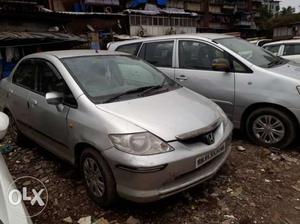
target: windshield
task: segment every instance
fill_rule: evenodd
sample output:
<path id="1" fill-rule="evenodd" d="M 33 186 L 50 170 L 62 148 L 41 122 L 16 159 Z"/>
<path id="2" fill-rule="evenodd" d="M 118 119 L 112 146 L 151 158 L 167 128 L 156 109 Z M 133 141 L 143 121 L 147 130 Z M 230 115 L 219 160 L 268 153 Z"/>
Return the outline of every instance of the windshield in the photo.
<path id="1" fill-rule="evenodd" d="M 102 103 L 111 101 L 120 100 L 145 96 L 143 93 L 158 93 L 160 89 L 164 89 L 166 91 L 173 89 L 179 86 L 178 84 L 167 77 L 155 68 L 139 59 L 129 56 L 81 56 L 83 57 L 64 58 L 62 61 L 82 89 L 94 103 Z"/>
<path id="2" fill-rule="evenodd" d="M 258 66 L 262 67 L 267 68 L 286 62 L 287 61 L 279 57 L 275 56 L 269 52 L 246 41 L 238 38 L 223 38 L 225 39 L 220 39 L 214 40 L 218 43 L 219 43 L 233 51 L 250 62 Z"/>

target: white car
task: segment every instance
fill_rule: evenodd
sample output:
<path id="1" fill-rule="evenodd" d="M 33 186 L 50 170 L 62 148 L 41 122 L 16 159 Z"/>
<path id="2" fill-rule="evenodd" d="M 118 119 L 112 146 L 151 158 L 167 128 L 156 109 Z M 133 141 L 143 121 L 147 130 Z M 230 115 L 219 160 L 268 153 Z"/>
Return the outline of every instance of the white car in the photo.
<path id="1" fill-rule="evenodd" d="M 13 204 L 9 202 L 9 198 L 8 191 L 10 188 L 13 181 L 13 180 L 7 168 L 4 160 L 0 152 L 0 224 L 31 224 L 32 222 L 28 216 L 27 210 L 26 209 L 23 203 L 19 203 L 18 205 L 13 205 Z M 0 140 L 4 137 L 7 131 L 9 123 L 9 118 L 4 113 L 0 112 Z"/>
<path id="2" fill-rule="evenodd" d="M 295 62 L 300 63 L 300 39 L 296 40 L 287 40 L 274 42 L 263 45 L 263 48 L 271 52 L 275 55 Z"/>
<path id="3" fill-rule="evenodd" d="M 257 46 L 261 47 L 266 44 L 270 43 L 274 40 L 270 39 L 257 39 L 255 40 L 249 40 L 249 42 Z"/>

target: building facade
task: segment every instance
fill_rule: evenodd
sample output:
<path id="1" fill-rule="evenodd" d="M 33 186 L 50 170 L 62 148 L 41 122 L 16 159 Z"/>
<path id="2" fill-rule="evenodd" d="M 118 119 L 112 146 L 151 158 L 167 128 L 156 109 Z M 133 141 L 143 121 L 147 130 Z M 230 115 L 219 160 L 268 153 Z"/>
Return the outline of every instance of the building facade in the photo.
<path id="1" fill-rule="evenodd" d="M 190 0 L 186 1 L 178 0 L 80 0 L 49 0 L 48 9 L 55 11 L 73 11 L 81 13 L 86 12 L 125 13 L 128 17 L 128 34 L 134 36 L 144 36 L 163 35 L 173 33 L 217 32 L 241 32 L 243 36 L 247 37 L 255 34 L 257 29 L 255 22 L 255 18 L 259 17 L 258 8 L 267 3 L 270 9 L 275 7 L 272 4 L 279 1 L 263 0 Z"/>

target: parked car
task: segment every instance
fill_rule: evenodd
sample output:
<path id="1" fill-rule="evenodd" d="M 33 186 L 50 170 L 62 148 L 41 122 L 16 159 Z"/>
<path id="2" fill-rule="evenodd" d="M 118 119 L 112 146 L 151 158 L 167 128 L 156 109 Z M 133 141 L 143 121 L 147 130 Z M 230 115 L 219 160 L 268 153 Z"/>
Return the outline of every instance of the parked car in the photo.
<path id="1" fill-rule="evenodd" d="M 100 53 L 88 50 L 63 51 L 39 53 L 27 56 L 18 63 L 11 76 L 1 82 L 1 88 L 7 97 L 3 110 L 10 115 L 20 135 L 25 135 L 61 158 L 79 167 L 83 176 L 91 198 L 102 205 L 110 205 L 115 199 L 117 194 L 127 199 L 139 202 L 147 202 L 160 199 L 184 190 L 212 177 L 226 160 L 230 152 L 232 124 L 221 109 L 216 104 L 204 97 L 179 85 L 152 66 L 135 57 L 119 53 L 101 51 Z"/>
<path id="2" fill-rule="evenodd" d="M 273 42 L 273 40 L 271 39 L 257 39 L 255 40 L 250 40 L 249 42 L 257 46 L 261 47 L 266 44 Z"/>
<path id="3" fill-rule="evenodd" d="M 293 61 L 297 63 L 300 63 L 300 40 L 287 40 L 283 41 L 279 41 L 263 45 L 263 48 L 271 52 L 275 55 Z"/>
<path id="4" fill-rule="evenodd" d="M 9 197 L 8 190 L 13 182 L 13 180 L 7 168 L 4 160 L 0 151 L 0 224 L 32 224 L 31 220 L 27 217 L 28 215 L 27 211 L 23 203 L 21 203 L 17 205 L 13 205 L 13 204 L 9 202 Z M 2 139 L 5 135 L 7 131 L 9 124 L 9 119 L 7 115 L 1 112 L 0 113 L 0 139 Z M 12 189 L 16 189 L 14 185 Z"/>
<path id="5" fill-rule="evenodd" d="M 221 34 L 188 34 L 168 36 L 155 37 L 132 41 L 114 42 L 109 45 L 109 50 L 125 52 L 136 55 L 154 65 L 174 80 L 178 81 L 184 86 L 209 98 L 219 104 L 233 122 L 235 128 L 244 130 L 251 140 L 256 144 L 271 147 L 284 148 L 290 145 L 294 140 L 299 127 L 300 115 L 300 66 L 275 56 L 261 48 L 239 38 Z"/>

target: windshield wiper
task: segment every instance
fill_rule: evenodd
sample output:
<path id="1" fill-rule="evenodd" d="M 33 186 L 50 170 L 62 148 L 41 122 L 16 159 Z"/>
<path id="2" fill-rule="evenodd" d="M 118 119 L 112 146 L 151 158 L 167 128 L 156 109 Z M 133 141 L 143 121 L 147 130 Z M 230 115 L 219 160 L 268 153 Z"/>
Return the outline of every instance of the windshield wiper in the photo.
<path id="1" fill-rule="evenodd" d="M 156 90 L 162 88 L 165 84 L 167 80 L 166 76 L 163 81 L 160 85 L 156 85 L 149 88 L 145 90 L 140 94 L 138 95 L 142 96 L 146 95 L 148 93 L 154 91 L 152 90 Z"/>
<path id="2" fill-rule="evenodd" d="M 102 102 L 103 103 L 107 103 L 112 102 L 116 100 L 125 95 L 136 93 L 142 92 L 142 91 L 150 89 L 154 87 L 157 87 L 155 86 L 143 86 L 145 87 L 141 87 L 129 90 L 116 95 Z"/>
<path id="3" fill-rule="evenodd" d="M 270 68 L 276 65 L 279 65 L 284 63 L 286 61 L 283 59 L 278 59 L 278 60 L 270 62 L 268 65 L 268 68 Z"/>

